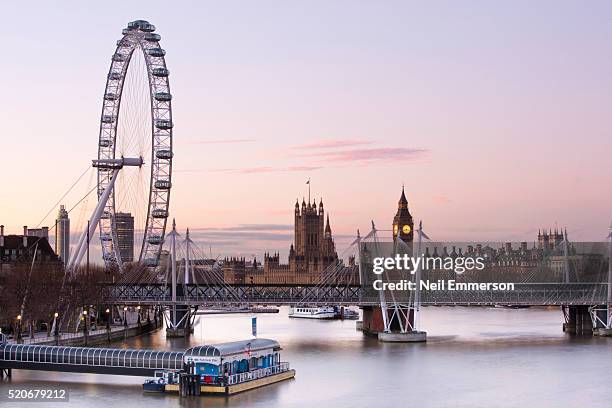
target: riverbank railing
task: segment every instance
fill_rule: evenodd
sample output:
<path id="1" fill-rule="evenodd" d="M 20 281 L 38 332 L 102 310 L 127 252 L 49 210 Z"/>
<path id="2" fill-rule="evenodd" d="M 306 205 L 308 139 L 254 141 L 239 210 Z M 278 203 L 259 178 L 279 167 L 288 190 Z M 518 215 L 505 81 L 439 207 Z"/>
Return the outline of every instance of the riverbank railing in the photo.
<path id="1" fill-rule="evenodd" d="M 28 333 L 23 333 L 22 332 L 20 342 L 15 339 L 14 335 L 6 336 L 6 343 L 11 344 L 33 344 L 50 345 L 67 340 L 78 339 L 85 339 L 85 334 L 81 331 L 77 332 L 60 332 L 57 336 L 46 332 L 36 332 L 32 338 Z M 111 325 L 110 330 L 106 327 L 93 330 L 88 330 L 87 334 L 87 338 L 90 339 L 97 336 L 115 333 L 133 329 L 145 325 L 131 324 L 130 325 L 112 326 Z"/>

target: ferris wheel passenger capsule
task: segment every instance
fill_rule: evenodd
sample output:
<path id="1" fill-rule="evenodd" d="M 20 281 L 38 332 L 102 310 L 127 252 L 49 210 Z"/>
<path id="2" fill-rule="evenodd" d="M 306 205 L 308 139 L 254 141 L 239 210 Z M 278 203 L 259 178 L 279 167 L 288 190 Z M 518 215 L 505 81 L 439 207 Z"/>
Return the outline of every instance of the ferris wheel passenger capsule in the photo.
<path id="1" fill-rule="evenodd" d="M 156 152 L 156 157 L 160 159 L 164 159 L 168 160 L 172 158 L 173 156 L 173 152 L 170 150 L 169 150 L 163 149 L 165 150 L 160 150 Z"/>
<path id="2" fill-rule="evenodd" d="M 130 30 L 134 30 L 140 28 L 141 25 L 144 24 L 150 24 L 148 21 L 144 20 L 136 20 L 128 23 L 127 29 Z"/>
<path id="3" fill-rule="evenodd" d="M 161 36 L 159 34 L 155 33 L 146 33 L 144 37 L 145 41 L 153 42 L 157 42 L 161 40 Z"/>
<path id="4" fill-rule="evenodd" d="M 112 140 L 110 139 L 100 139 L 99 144 L 100 147 L 106 148 L 111 146 L 112 144 Z"/>
<path id="5" fill-rule="evenodd" d="M 154 68 L 152 71 L 153 76 L 160 77 L 168 77 L 170 72 L 169 71 L 168 69 L 164 68 Z"/>
<path id="6" fill-rule="evenodd" d="M 117 94 L 113 93 L 107 93 L 104 95 L 104 99 L 106 100 L 113 101 L 118 99 L 118 98 Z"/>
<path id="7" fill-rule="evenodd" d="M 156 29 L 154 25 L 147 22 L 145 22 L 140 25 L 140 29 L 141 31 L 149 33 L 155 31 L 155 29 Z"/>
<path id="8" fill-rule="evenodd" d="M 150 48 L 152 49 L 148 49 L 147 52 L 150 56 L 155 57 L 161 57 L 165 56 L 166 53 L 164 49 L 160 48 Z"/>
<path id="9" fill-rule="evenodd" d="M 108 79 L 111 80 L 117 80 L 121 79 L 122 76 L 120 72 L 113 71 L 108 74 Z"/>
<path id="10" fill-rule="evenodd" d="M 168 180 L 157 180 L 154 184 L 155 188 L 162 190 L 169 190 L 171 187 L 171 182 Z"/>
<path id="11" fill-rule="evenodd" d="M 154 96 L 156 100 L 162 102 L 166 102 L 171 101 L 172 97 L 170 93 L 164 92 L 156 92 Z"/>
<path id="12" fill-rule="evenodd" d="M 152 217 L 155 218 L 167 218 L 168 216 L 168 211 L 164 209 L 154 209 L 152 212 Z"/>
<path id="13" fill-rule="evenodd" d="M 148 242 L 153 245 L 158 245 L 162 243 L 163 241 L 162 237 L 159 235 L 153 235 L 149 237 L 148 238 Z"/>
<path id="14" fill-rule="evenodd" d="M 119 53 L 115 53 L 114 55 L 113 53 L 112 61 L 117 62 L 123 62 L 127 61 L 127 55 Z"/>
<path id="15" fill-rule="evenodd" d="M 102 233 L 100 239 L 102 241 L 108 242 L 106 241 L 111 241 L 112 239 L 111 235 L 107 233 Z"/>
<path id="16" fill-rule="evenodd" d="M 102 123 L 113 123 L 115 119 L 112 115 L 103 115 L 101 121 L 102 119 Z"/>
<path id="17" fill-rule="evenodd" d="M 155 124 L 158 129 L 164 130 L 168 130 L 173 128 L 173 124 L 172 121 L 163 119 L 160 119 L 156 120 Z"/>

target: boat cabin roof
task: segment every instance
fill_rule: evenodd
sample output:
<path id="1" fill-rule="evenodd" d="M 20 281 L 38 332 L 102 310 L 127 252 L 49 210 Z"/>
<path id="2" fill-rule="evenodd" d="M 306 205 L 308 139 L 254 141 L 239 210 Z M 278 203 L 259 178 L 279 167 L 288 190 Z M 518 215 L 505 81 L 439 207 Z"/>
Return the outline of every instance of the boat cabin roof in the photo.
<path id="1" fill-rule="evenodd" d="M 192 356 L 228 356 L 249 351 L 256 351 L 270 349 L 275 351 L 280 349 L 280 345 L 277 341 L 270 339 L 262 339 L 246 340 L 210 345 L 197 346 L 187 349 L 184 355 L 185 357 Z"/>

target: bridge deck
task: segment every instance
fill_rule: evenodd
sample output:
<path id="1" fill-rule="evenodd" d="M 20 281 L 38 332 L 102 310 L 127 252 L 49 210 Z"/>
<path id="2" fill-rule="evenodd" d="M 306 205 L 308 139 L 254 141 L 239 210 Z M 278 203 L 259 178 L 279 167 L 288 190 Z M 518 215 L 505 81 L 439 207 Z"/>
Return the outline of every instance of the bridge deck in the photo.
<path id="1" fill-rule="evenodd" d="M 287 284 L 283 285 L 261 284 L 254 285 L 241 284 L 237 285 L 193 285 L 179 286 L 175 304 L 207 306 L 214 307 L 243 304 L 282 305 L 310 304 L 315 305 L 331 304 L 336 305 L 373 306 L 380 305 L 379 293 L 371 287 L 356 285 L 335 286 Z M 421 291 L 421 302 L 422 306 L 468 305 L 598 305 L 607 303 L 607 283 L 515 283 L 515 290 L 500 291 L 490 290 L 450 291 Z M 104 289 L 105 301 L 110 304 L 125 305 L 133 304 L 148 305 L 165 305 L 172 304 L 171 288 L 163 284 L 148 284 L 110 285 Z M 410 302 L 411 293 L 406 291 L 396 295 L 398 300 L 404 297 L 404 302 Z"/>

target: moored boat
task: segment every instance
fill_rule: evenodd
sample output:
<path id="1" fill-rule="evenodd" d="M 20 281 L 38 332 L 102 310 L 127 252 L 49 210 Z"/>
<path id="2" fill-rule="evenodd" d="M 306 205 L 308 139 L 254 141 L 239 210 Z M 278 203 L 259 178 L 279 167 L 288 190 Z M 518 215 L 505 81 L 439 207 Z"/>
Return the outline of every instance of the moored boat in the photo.
<path id="1" fill-rule="evenodd" d="M 148 392 L 161 392 L 159 393 L 165 392 L 165 383 L 162 381 L 157 380 L 153 379 L 147 379 L 143 384 L 143 391 Z"/>
<path id="2" fill-rule="evenodd" d="M 359 312 L 350 308 L 346 307 L 339 307 L 335 308 L 336 318 L 341 319 L 351 320 L 355 320 L 359 319 Z"/>
<path id="3" fill-rule="evenodd" d="M 166 391 L 166 385 L 171 384 L 177 384 L 179 380 L 179 372 L 175 370 L 160 370 L 154 372 L 154 378 L 147 379 L 143 384 L 143 391 L 148 392 L 162 392 L 162 393 Z"/>
<path id="4" fill-rule="evenodd" d="M 291 308 L 288 316 L 292 318 L 298 318 L 321 319 L 336 319 L 336 313 L 335 308 L 331 306 L 313 307 L 300 306 L 296 306 Z"/>

